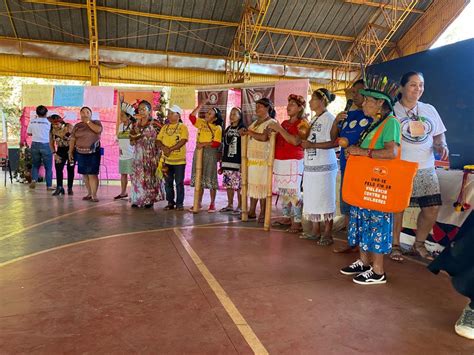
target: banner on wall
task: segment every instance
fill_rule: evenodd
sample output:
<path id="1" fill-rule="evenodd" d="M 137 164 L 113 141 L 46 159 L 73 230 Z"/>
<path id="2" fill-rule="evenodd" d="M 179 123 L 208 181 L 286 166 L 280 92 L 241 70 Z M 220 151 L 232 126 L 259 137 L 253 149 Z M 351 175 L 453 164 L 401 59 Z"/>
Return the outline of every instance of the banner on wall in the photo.
<path id="1" fill-rule="evenodd" d="M 99 118 L 103 127 L 100 140 L 102 149 L 104 147 L 104 154 L 101 158 L 101 165 L 107 168 L 101 167 L 100 174 L 100 179 L 105 179 L 108 174 L 108 179 L 120 179 L 119 166 L 119 148 L 116 139 L 116 107 L 111 108 L 97 108 L 93 109 L 93 116 Z M 36 117 L 35 106 L 24 107 L 20 120 L 21 128 L 21 144 L 28 143 L 31 147 L 31 136 L 27 136 L 27 129 L 30 119 Z M 63 117 L 70 117 L 68 122 L 75 125 L 80 119 L 80 107 L 48 107 L 49 113 L 56 113 Z"/>
<path id="2" fill-rule="evenodd" d="M 308 94 L 309 86 L 309 79 L 299 79 L 297 80 L 284 80 L 278 81 L 275 85 L 275 106 L 286 106 L 288 102 L 287 100 L 289 95 L 292 94 L 301 95 L 306 99 Z"/>
<path id="3" fill-rule="evenodd" d="M 34 85 L 22 84 L 22 107 L 31 106 L 35 107 L 40 105 L 49 106 L 53 104 L 53 85 Z"/>
<path id="4" fill-rule="evenodd" d="M 79 107 L 83 106 L 84 100 L 84 86 L 76 86 L 56 85 L 54 88 L 54 97 L 53 106 L 72 106 Z"/>
<path id="5" fill-rule="evenodd" d="M 195 89 L 191 87 L 172 87 L 171 89 L 170 102 L 170 106 L 174 105 L 178 105 L 180 107 L 184 110 L 189 109 L 194 109 L 196 105 L 196 100 Z"/>
<path id="6" fill-rule="evenodd" d="M 221 111 L 223 119 L 226 117 L 228 96 L 228 90 L 224 90 L 220 91 L 198 91 L 198 104 L 204 103 L 199 113 L 200 117 L 203 117 L 206 112 L 210 109 L 216 107 Z"/>
<path id="7" fill-rule="evenodd" d="M 153 105 L 154 101 L 154 91 L 119 91 L 118 94 L 119 98 L 123 97 L 124 102 L 135 106 L 139 104 L 137 103 L 144 100 L 147 101 Z"/>
<path id="8" fill-rule="evenodd" d="M 241 105 L 244 122 L 247 127 L 254 121 L 255 113 L 255 109 L 256 105 L 255 102 L 262 98 L 267 98 L 274 102 L 275 88 L 273 87 L 261 87 L 257 88 L 243 88 L 241 98 L 242 102 Z"/>
<path id="9" fill-rule="evenodd" d="M 84 106 L 87 106 L 91 108 L 110 108 L 114 107 L 114 88 L 112 87 L 88 86 L 84 88 Z"/>

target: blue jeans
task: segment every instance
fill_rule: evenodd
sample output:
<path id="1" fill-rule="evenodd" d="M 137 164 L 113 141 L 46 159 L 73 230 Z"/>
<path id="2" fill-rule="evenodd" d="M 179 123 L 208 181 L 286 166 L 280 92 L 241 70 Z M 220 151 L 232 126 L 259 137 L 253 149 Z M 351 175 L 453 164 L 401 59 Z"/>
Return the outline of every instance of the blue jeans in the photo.
<path id="1" fill-rule="evenodd" d="M 165 179 L 165 184 L 166 200 L 168 201 L 168 205 L 176 205 L 176 207 L 183 207 L 184 199 L 184 186 L 185 164 L 179 165 L 168 165 L 168 174 Z M 176 183 L 176 203 L 175 200 L 174 183 Z"/>
<path id="2" fill-rule="evenodd" d="M 45 176 L 47 188 L 52 186 L 52 162 L 53 164 L 52 154 L 49 143 L 32 142 L 31 150 L 32 158 L 32 180 L 38 181 L 38 173 L 40 165 L 43 163 L 45 170 L 46 176 Z"/>

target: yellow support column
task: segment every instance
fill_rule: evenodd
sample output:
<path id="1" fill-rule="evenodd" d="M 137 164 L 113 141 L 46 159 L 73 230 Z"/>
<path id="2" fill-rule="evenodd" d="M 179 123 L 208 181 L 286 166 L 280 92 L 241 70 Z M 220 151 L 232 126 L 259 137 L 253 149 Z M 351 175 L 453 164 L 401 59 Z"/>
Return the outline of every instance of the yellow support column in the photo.
<path id="1" fill-rule="evenodd" d="M 97 15 L 96 0 L 87 0 L 87 9 L 88 23 L 89 33 L 90 55 L 90 77 L 92 86 L 99 86 L 99 53 L 98 44 L 97 21 Z"/>

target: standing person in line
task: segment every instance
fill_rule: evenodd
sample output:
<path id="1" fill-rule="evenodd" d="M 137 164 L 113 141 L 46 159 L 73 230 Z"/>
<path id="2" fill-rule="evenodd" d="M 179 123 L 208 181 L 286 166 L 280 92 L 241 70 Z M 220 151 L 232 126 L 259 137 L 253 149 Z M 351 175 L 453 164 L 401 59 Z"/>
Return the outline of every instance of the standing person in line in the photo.
<path id="1" fill-rule="evenodd" d="M 337 160 L 334 148 L 335 144 L 331 137 L 330 133 L 335 117 L 327 111 L 327 106 L 335 99 L 335 95 L 331 93 L 326 89 L 321 88 L 313 92 L 310 102 L 310 108 L 315 114 L 310 123 L 310 133 L 308 139 L 302 142 L 301 146 L 305 149 L 304 164 L 303 189 L 303 219 L 311 221 L 313 226 L 311 234 L 305 234 L 301 235 L 302 239 L 316 240 L 318 245 L 323 246 L 327 246 L 333 244 L 332 230 L 333 222 L 336 211 L 336 196 Z M 320 223 L 324 223 L 324 230 L 322 233 Z"/>
<path id="2" fill-rule="evenodd" d="M 348 266 L 339 270 L 343 275 L 354 275 L 353 282 L 363 285 L 386 284 L 387 278 L 384 268 L 384 255 L 391 252 L 393 232 L 393 213 L 372 210 L 352 205 L 349 224 L 348 238 L 350 246 L 359 245 L 360 253 L 360 258 Z M 349 146 L 346 150 L 347 155 L 362 156 L 382 160 L 391 160 L 397 158 L 400 144 L 400 124 L 393 114 L 393 106 L 396 98 L 392 97 L 397 86 L 387 80 L 375 82 L 373 87 L 359 91 L 364 97 L 363 110 L 365 115 L 373 118 L 373 123 L 361 136 L 357 144 Z M 369 148 L 372 140 L 377 133 L 380 132 L 373 150 Z M 388 91 L 383 91 L 386 87 Z M 347 180 L 343 183 L 348 184 Z"/>
<path id="3" fill-rule="evenodd" d="M 97 193 L 99 182 L 98 176 L 99 172 L 101 155 L 100 150 L 100 138 L 102 131 L 102 126 L 100 120 L 92 120 L 92 110 L 88 107 L 82 107 L 80 111 L 81 121 L 75 125 L 71 134 L 69 149 L 69 162 L 74 161 L 74 154 L 76 158 L 78 166 L 78 173 L 83 175 L 83 179 L 88 193 L 83 199 L 93 202 L 98 202 Z"/>
<path id="4" fill-rule="evenodd" d="M 425 247 L 425 241 L 435 222 L 438 214 L 439 208 L 442 204 L 439 181 L 435 169 L 435 162 L 434 153 L 438 153 L 442 160 L 448 160 L 449 153 L 445 135 L 446 129 L 438 112 L 432 105 L 418 101 L 424 93 L 424 78 L 421 72 L 408 72 L 401 77 L 400 101 L 395 104 L 394 109 L 395 114 L 400 122 L 402 135 L 401 159 L 418 163 L 418 170 L 414 180 L 413 189 L 409 207 L 420 207 L 421 211 L 417 219 L 416 238 L 412 251 L 416 255 L 429 260 L 434 260 Z M 399 261 L 403 260 L 400 248 L 400 235 L 402 228 L 403 212 L 395 214 L 394 246 L 390 256 L 392 260 Z"/>
<path id="5" fill-rule="evenodd" d="M 27 129 L 27 134 L 32 137 L 31 153 L 32 157 L 32 181 L 30 184 L 30 188 L 34 189 L 38 180 L 39 169 L 42 163 L 45 169 L 45 175 L 47 190 L 55 190 L 52 186 L 52 163 L 53 157 L 50 145 L 50 138 L 51 124 L 47 117 L 48 110 L 45 106 L 41 105 L 36 108 L 36 118 L 33 118 L 30 122 Z"/>
<path id="6" fill-rule="evenodd" d="M 156 142 L 157 132 L 153 126 L 152 119 L 152 106 L 148 101 L 142 100 L 138 106 L 138 113 L 135 117 L 137 121 L 130 133 L 130 142 L 135 148 L 132 166 L 131 185 L 131 198 L 132 208 L 153 208 L 155 202 L 163 200 L 165 195 L 163 188 L 162 180 L 156 176 L 156 172 L 160 151 Z"/>
<path id="7" fill-rule="evenodd" d="M 233 107 L 230 113 L 230 125 L 225 129 L 223 140 L 223 151 L 221 165 L 221 169 L 223 176 L 223 184 L 226 189 L 228 201 L 227 206 L 222 208 L 219 212 L 231 212 L 234 214 L 241 214 L 241 196 L 240 192 L 241 188 L 241 175 L 240 171 L 241 167 L 241 137 L 238 130 L 245 128 L 241 108 Z M 235 191 L 237 194 L 238 204 L 236 208 L 233 207 L 234 193 Z"/>
<path id="8" fill-rule="evenodd" d="M 347 112 L 342 112 L 337 115 L 331 129 L 331 140 L 336 141 L 336 139 L 341 137 L 348 139 L 348 146 L 353 145 L 357 143 L 362 133 L 370 126 L 373 121 L 371 117 L 366 117 L 362 109 L 364 98 L 359 91 L 365 88 L 365 85 L 363 79 L 358 79 L 352 86 L 350 90 L 350 97 L 353 101 L 354 109 Z M 340 200 L 340 209 L 341 213 L 344 217 L 344 224 L 347 229 L 349 221 L 350 213 L 350 205 L 345 202 L 342 197 L 342 187 L 346 163 L 345 148 L 341 148 L 339 157 L 341 177 Z M 341 253 L 353 251 L 358 252 L 358 246 L 350 247 L 348 244 L 334 249 L 334 252 Z"/>
<path id="9" fill-rule="evenodd" d="M 262 98 L 256 102 L 256 111 L 257 119 L 246 129 L 244 128 L 240 130 L 240 134 L 249 136 L 248 143 L 248 195 L 250 198 L 250 206 L 248 214 L 248 219 L 257 219 L 256 210 L 257 204 L 260 200 L 260 213 L 258 217 L 258 223 L 264 223 L 267 192 L 267 165 L 270 154 L 269 130 L 267 128 L 270 123 L 275 122 L 276 113 L 272 101 L 267 98 Z"/>
<path id="10" fill-rule="evenodd" d="M 195 186 L 195 180 L 197 153 L 198 149 L 203 149 L 201 186 L 199 200 L 199 209 L 202 209 L 202 200 L 205 189 L 209 189 L 211 200 L 208 209 L 208 213 L 216 213 L 215 203 L 216 193 L 218 186 L 217 172 L 218 150 L 220 147 L 222 139 L 222 128 L 223 120 L 221 111 L 216 107 L 209 109 L 206 113 L 204 119 L 198 117 L 199 112 L 203 104 L 199 104 L 194 110 L 189 117 L 191 122 L 198 129 L 195 150 L 193 160 L 191 182 L 191 187 Z M 193 212 L 192 206 L 190 211 Z"/>
<path id="11" fill-rule="evenodd" d="M 283 217 L 273 224 L 287 226 L 287 232 L 292 233 L 299 233 L 303 230 L 301 222 L 302 214 L 302 200 L 301 187 L 304 163 L 304 149 L 300 146 L 301 139 L 298 133 L 300 125 L 305 118 L 305 114 L 306 100 L 300 95 L 290 94 L 288 98 L 287 112 L 289 119 L 283 121 L 281 125 L 277 122 L 270 123 L 268 127 L 277 132 L 275 150 L 275 156 L 273 172 L 274 176 L 274 187 L 277 191 L 282 203 L 282 207 Z"/>
<path id="12" fill-rule="evenodd" d="M 50 147 L 54 157 L 55 163 L 56 179 L 57 185 L 56 189 L 53 193 L 52 196 L 64 195 L 65 191 L 63 187 L 63 171 L 65 164 L 67 168 L 68 188 L 68 195 L 73 195 L 73 188 L 75 166 L 74 161 L 69 161 L 69 151 L 70 137 L 74 127 L 71 124 L 64 122 L 63 118 L 56 114 L 50 116 L 51 123 L 50 142 Z"/>
<path id="13" fill-rule="evenodd" d="M 181 212 L 184 208 L 183 205 L 185 196 L 184 181 L 186 162 L 186 144 L 188 140 L 188 130 L 185 124 L 181 120 L 182 110 L 179 106 L 175 105 L 168 109 L 167 119 L 168 123 L 163 126 L 160 131 L 157 138 L 157 143 L 161 150 L 164 157 L 163 162 L 167 168 L 167 172 L 165 175 L 165 185 L 166 199 L 168 203 L 164 210 L 171 210 L 175 209 Z M 174 184 L 176 184 L 176 200 L 175 197 Z"/>
<path id="14" fill-rule="evenodd" d="M 121 176 L 121 193 L 113 198 L 115 200 L 128 198 L 127 188 L 129 176 L 132 174 L 132 167 L 134 152 L 134 148 L 130 143 L 130 134 L 133 124 L 135 108 L 131 105 L 122 101 L 121 106 L 120 123 L 117 136 L 119 145 L 119 172 Z"/>

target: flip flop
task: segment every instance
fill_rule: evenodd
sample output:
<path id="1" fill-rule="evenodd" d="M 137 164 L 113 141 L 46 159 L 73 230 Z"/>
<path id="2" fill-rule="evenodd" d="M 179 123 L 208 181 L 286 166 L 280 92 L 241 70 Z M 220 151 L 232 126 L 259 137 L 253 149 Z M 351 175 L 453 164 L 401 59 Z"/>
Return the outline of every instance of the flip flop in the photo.
<path id="1" fill-rule="evenodd" d="M 295 229 L 289 228 L 287 229 L 286 232 L 295 234 L 303 232 L 303 228 L 301 227 L 297 228 L 293 228 Z"/>
<path id="2" fill-rule="evenodd" d="M 283 226 L 288 227 L 286 226 L 291 226 L 291 221 L 288 223 L 284 223 L 280 221 L 276 221 L 272 223 L 273 228 L 274 227 Z"/>
<path id="3" fill-rule="evenodd" d="M 322 246 L 324 247 L 329 246 L 335 243 L 332 237 L 323 237 L 323 236 L 316 242 L 318 246 Z"/>
<path id="4" fill-rule="evenodd" d="M 227 206 L 219 210 L 219 212 L 224 212 L 222 213 L 227 212 L 232 212 L 233 210 L 233 208 Z"/>
<path id="5" fill-rule="evenodd" d="M 318 236 L 316 236 L 305 232 L 303 233 L 299 236 L 300 239 L 313 240 L 318 240 L 322 237 Z"/>

